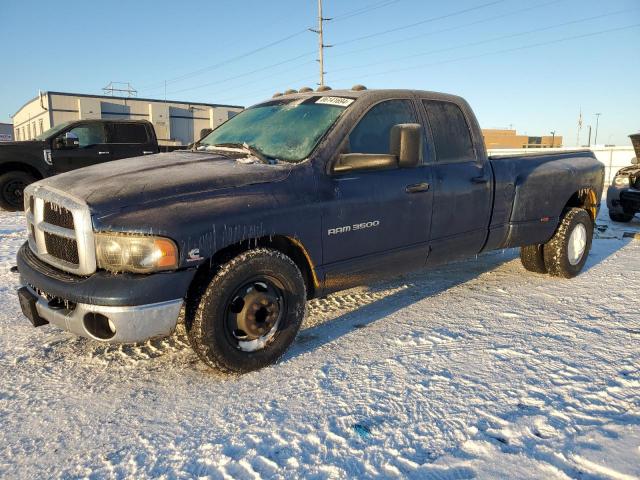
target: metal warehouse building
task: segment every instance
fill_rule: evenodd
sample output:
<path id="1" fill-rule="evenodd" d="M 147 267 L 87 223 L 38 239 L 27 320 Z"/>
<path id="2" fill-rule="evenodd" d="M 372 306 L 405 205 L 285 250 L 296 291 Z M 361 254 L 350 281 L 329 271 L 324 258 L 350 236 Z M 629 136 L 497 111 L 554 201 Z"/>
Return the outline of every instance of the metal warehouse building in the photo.
<path id="1" fill-rule="evenodd" d="M 199 139 L 202 130 L 214 128 L 244 108 L 240 106 L 158 100 L 133 97 L 124 97 L 56 92 L 43 92 L 25 104 L 13 117 L 14 139 L 19 141 L 32 139 L 48 129 L 63 122 L 86 119 L 147 119 L 153 124 L 160 144 L 167 145 L 186 145 Z"/>

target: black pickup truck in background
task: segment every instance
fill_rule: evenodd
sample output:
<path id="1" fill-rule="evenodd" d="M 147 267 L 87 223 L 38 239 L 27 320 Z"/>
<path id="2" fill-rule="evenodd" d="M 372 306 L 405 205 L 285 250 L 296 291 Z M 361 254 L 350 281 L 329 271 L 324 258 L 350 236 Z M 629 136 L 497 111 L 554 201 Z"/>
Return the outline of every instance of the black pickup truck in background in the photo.
<path id="1" fill-rule="evenodd" d="M 603 188 L 604 167 L 589 150 L 535 155 L 488 157 L 479 125 L 467 102 L 456 96 L 416 90 L 354 90 L 302 92 L 277 97 L 244 110 L 199 141 L 192 150 L 163 154 L 152 159 L 141 157 L 82 169 L 39 181 L 25 189 L 25 201 L 29 238 L 19 251 L 17 261 L 23 287 L 18 292 L 23 311 L 35 326 L 49 323 L 98 341 L 127 343 L 170 334 L 183 318 L 191 345 L 205 363 L 226 372 L 241 373 L 273 363 L 293 341 L 305 315 L 305 300 L 380 279 L 497 249 L 521 247 L 521 262 L 527 270 L 568 278 L 579 274 L 587 259 Z"/>
<path id="2" fill-rule="evenodd" d="M 81 120 L 60 124 L 46 131 L 32 140 L 0 143 L 0 208 L 13 211 L 23 209 L 23 190 L 29 184 L 37 180 L 61 173 L 91 165 L 125 158 L 158 153 L 159 149 L 153 125 L 147 121 Z"/>

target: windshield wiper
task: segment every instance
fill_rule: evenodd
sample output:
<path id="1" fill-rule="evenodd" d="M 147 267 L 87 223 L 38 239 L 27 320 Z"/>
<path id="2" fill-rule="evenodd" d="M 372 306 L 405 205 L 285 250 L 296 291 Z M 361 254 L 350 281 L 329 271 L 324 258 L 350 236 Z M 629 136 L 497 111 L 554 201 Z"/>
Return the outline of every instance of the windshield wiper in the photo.
<path id="1" fill-rule="evenodd" d="M 217 147 L 229 148 L 238 150 L 249 154 L 260 160 L 262 163 L 268 164 L 275 163 L 268 157 L 258 149 L 254 146 L 247 144 L 246 142 L 242 143 L 234 143 L 230 142 L 228 143 L 223 143 L 207 146 L 206 150 L 212 149 L 213 151 Z"/>

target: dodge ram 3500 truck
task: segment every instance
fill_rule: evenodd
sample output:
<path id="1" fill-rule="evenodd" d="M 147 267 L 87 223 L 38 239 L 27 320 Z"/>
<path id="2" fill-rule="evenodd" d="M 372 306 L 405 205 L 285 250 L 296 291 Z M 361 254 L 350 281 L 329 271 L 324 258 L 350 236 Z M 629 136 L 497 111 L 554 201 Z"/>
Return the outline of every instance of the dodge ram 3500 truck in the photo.
<path id="1" fill-rule="evenodd" d="M 204 363 L 228 373 L 242 373 L 273 363 L 291 345 L 305 315 L 305 300 L 423 267 L 429 267 L 491 250 L 519 247 L 525 269 L 569 278 L 579 273 L 586 262 L 603 187 L 604 167 L 590 151 L 488 158 L 476 118 L 466 101 L 457 96 L 413 90 L 357 90 L 313 91 L 279 96 L 245 110 L 211 132 L 189 151 L 173 152 L 152 159 L 141 157 L 78 170 L 36 182 L 24 191 L 29 238 L 16 257 L 23 287 L 18 292 L 23 312 L 35 326 L 51 323 L 72 332 L 102 342 L 138 342 L 172 333 L 180 317 L 192 346 Z"/>
<path id="2" fill-rule="evenodd" d="M 159 153 L 159 147 L 153 126 L 149 121 L 109 120 L 80 120 L 61 123 L 39 135 L 32 140 L 0 143 L 0 208 L 12 211 L 21 209 L 23 205 L 23 192 L 25 187 L 34 181 L 60 173 L 95 164 L 129 157 Z"/>
<path id="3" fill-rule="evenodd" d="M 609 187 L 607 193 L 607 204 L 610 218 L 614 221 L 619 222 L 630 222 L 636 213 L 640 212 L 640 133 L 630 135 L 636 156 L 631 161 L 632 165 L 623 168 L 618 171 L 612 183 Z"/>

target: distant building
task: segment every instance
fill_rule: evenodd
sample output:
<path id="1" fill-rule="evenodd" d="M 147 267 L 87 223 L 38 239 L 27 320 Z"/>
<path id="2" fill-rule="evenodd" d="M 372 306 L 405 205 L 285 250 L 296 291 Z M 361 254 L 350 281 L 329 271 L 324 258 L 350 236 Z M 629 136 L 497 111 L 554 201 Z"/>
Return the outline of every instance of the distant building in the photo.
<path id="1" fill-rule="evenodd" d="M 8 142 L 13 141 L 13 125 L 8 123 L 0 123 L 0 142 Z"/>
<path id="2" fill-rule="evenodd" d="M 149 99 L 134 97 L 123 97 L 56 92 L 45 92 L 26 103 L 13 117 L 14 140 L 30 140 L 52 127 L 64 122 L 87 119 L 147 119 L 153 124 L 160 144 L 171 145 L 186 145 L 200 138 L 201 131 L 214 128 L 243 109 L 241 106 Z"/>
<path id="3" fill-rule="evenodd" d="M 516 130 L 504 129 L 482 129 L 485 143 L 487 149 L 505 149 L 528 148 L 550 148 L 562 146 L 562 136 L 539 136 L 517 135 Z"/>

